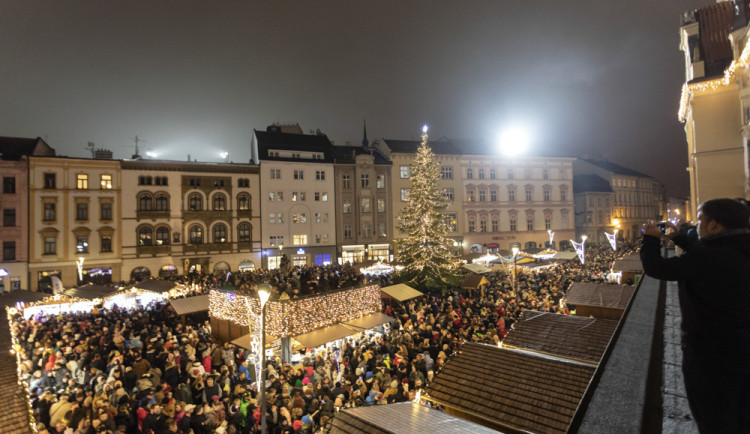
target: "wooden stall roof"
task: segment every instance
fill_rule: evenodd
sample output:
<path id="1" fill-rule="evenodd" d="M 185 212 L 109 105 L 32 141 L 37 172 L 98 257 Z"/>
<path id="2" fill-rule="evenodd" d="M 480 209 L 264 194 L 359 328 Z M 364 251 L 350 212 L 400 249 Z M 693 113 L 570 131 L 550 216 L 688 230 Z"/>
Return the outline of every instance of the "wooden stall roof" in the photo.
<path id="1" fill-rule="evenodd" d="M 462 265 L 462 268 L 474 273 L 481 274 L 483 274 L 492 271 L 492 270 L 485 266 L 478 263 L 469 263 L 471 264 L 466 264 Z"/>
<path id="2" fill-rule="evenodd" d="M 209 310 L 209 295 L 200 295 L 198 296 L 188 297 L 180 299 L 174 299 L 170 300 L 170 304 L 175 311 L 177 315 L 182 315 Z"/>
<path id="3" fill-rule="evenodd" d="M 495 431 L 472 422 L 461 419 L 438 410 L 408 402 L 386 405 L 379 405 L 347 409 L 336 414 L 329 433 L 334 434 L 373 433 L 373 434 L 408 433 L 421 434 L 427 432 L 434 434 L 475 434 L 494 433 Z"/>
<path id="4" fill-rule="evenodd" d="M 616 272 L 626 272 L 643 273 L 643 268 L 642 263 L 638 255 L 627 255 L 622 258 L 615 260 L 613 265 L 612 270 Z"/>
<path id="5" fill-rule="evenodd" d="M 69 289 L 63 292 L 66 296 L 90 300 L 93 300 L 97 298 L 103 298 L 114 294 L 118 291 L 115 287 L 88 284 L 80 287 Z"/>
<path id="6" fill-rule="evenodd" d="M 470 417 L 485 426 L 504 431 L 509 429 L 526 432 L 543 433 L 564 433 L 568 430 L 579 404 L 587 389 L 595 371 L 594 366 L 488 345 L 467 343 L 462 346 L 460 353 L 450 360 L 426 390 L 423 398 L 446 407 L 447 411 Z"/>
<path id="7" fill-rule="evenodd" d="M 47 297 L 51 296 L 51 294 L 25 290 L 15 290 L 10 292 L 6 292 L 0 295 L 0 306 L 14 306 L 18 302 L 28 303 L 37 302 Z"/>
<path id="8" fill-rule="evenodd" d="M 397 284 L 381 288 L 381 292 L 387 297 L 391 297 L 399 301 L 403 301 L 422 296 L 423 294 L 419 291 L 405 284 Z"/>
<path id="9" fill-rule="evenodd" d="M 374 313 L 343 323 L 346 326 L 355 332 L 358 331 L 371 329 L 380 325 L 391 322 L 396 322 L 397 320 L 381 312 L 374 312 Z"/>
<path id="10" fill-rule="evenodd" d="M 539 352 L 563 358 L 587 362 L 595 364 L 599 363 L 617 328 L 618 321 L 606 319 L 596 319 L 570 315 L 564 315 L 526 310 L 521 315 L 518 321 L 514 324 L 513 328 L 503 341 L 503 348 L 515 348 Z"/>
<path id="11" fill-rule="evenodd" d="M 461 285 L 461 289 L 471 289 L 473 290 L 478 288 L 483 285 L 489 285 L 490 283 L 484 276 L 476 274 L 468 274 L 464 279 Z"/>
<path id="12" fill-rule="evenodd" d="M 574 282 L 570 286 L 564 298 L 565 303 L 580 306 L 592 306 L 613 308 L 624 310 L 628 305 L 635 291 L 635 287 L 628 285 L 598 284 L 594 283 Z"/>
<path id="13" fill-rule="evenodd" d="M 137 283 L 131 286 L 132 287 L 139 288 L 143 290 L 146 290 L 157 293 L 162 293 L 167 292 L 176 287 L 182 287 L 183 285 L 176 282 L 156 279 L 149 279 Z"/>

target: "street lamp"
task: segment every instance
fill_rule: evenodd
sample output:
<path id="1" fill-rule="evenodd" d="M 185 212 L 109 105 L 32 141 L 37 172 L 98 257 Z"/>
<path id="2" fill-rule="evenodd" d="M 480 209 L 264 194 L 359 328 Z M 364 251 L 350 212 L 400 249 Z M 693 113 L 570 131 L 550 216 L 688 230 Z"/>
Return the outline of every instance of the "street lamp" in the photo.
<path id="1" fill-rule="evenodd" d="M 520 249 L 517 247 L 513 247 L 512 250 L 513 254 L 514 270 L 514 278 L 513 278 L 515 297 L 516 301 L 516 305 L 519 306 L 520 300 L 519 302 L 517 279 L 517 264 L 516 257 L 519 252 Z"/>
<path id="2" fill-rule="evenodd" d="M 260 284 L 258 287 L 258 295 L 260 300 L 261 310 L 261 347 L 260 351 L 261 377 L 259 382 L 261 406 L 261 433 L 266 434 L 266 398 L 265 400 L 267 370 L 265 350 L 266 346 L 265 321 L 265 306 L 270 296 L 270 292 L 271 288 L 269 284 Z"/>

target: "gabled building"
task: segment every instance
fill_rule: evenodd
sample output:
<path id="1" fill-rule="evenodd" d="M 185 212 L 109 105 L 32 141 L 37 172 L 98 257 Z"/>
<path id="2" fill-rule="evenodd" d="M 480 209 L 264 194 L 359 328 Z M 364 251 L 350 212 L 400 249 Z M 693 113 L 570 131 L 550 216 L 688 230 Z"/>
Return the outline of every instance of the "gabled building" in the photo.
<path id="1" fill-rule="evenodd" d="M 3 249 L 0 258 L 0 292 L 30 288 L 28 278 L 28 257 L 29 235 L 28 217 L 29 191 L 28 181 L 29 175 L 29 156 L 55 156 L 55 151 L 42 138 L 28 138 L 0 137 L 0 172 L 2 179 L 2 190 L 0 190 L 0 212 L 2 212 L 2 225 L 0 225 L 0 243 Z"/>
<path id="2" fill-rule="evenodd" d="M 612 233 L 616 228 L 619 232 L 618 222 L 612 218 L 614 193 L 608 181 L 595 174 L 574 175 L 573 185 L 575 200 L 575 214 L 576 238 L 580 239 L 582 235 L 586 235 L 591 242 L 606 243 L 607 239 L 605 233 Z"/>
<path id="3" fill-rule="evenodd" d="M 666 199 L 664 186 L 651 176 L 642 173 L 604 160 L 585 158 L 579 158 L 574 161 L 573 166 L 575 176 L 586 175 L 596 175 L 608 182 L 613 193 L 612 213 L 609 222 L 603 221 L 602 223 L 609 227 L 619 227 L 618 238 L 629 240 L 634 240 L 640 237 L 640 228 L 646 220 L 662 220 L 666 213 Z M 581 210 L 577 207 L 575 212 L 584 212 L 587 210 Z"/>
<path id="4" fill-rule="evenodd" d="M 294 265 L 320 265 L 334 263 L 337 257 L 336 246 L 336 215 L 334 195 L 334 148 L 327 136 L 319 132 L 312 134 L 304 134 L 298 125 L 283 125 L 273 124 L 264 131 L 254 130 L 251 153 L 253 161 L 258 162 L 260 167 L 260 202 L 262 233 L 261 247 L 263 251 L 262 266 L 271 269 L 279 267 L 284 255 Z"/>

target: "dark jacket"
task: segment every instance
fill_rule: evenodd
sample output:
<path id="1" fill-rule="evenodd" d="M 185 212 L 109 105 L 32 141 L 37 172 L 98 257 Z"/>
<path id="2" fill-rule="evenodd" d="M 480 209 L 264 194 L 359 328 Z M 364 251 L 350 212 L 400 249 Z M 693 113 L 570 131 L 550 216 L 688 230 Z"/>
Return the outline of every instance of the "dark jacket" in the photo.
<path id="1" fill-rule="evenodd" d="M 660 240 L 652 236 L 643 236 L 640 254 L 645 274 L 663 280 L 678 281 L 679 294 L 682 317 L 683 343 L 696 352 L 703 361 L 717 367 L 730 370 L 743 369 L 750 365 L 750 290 L 750 230 L 731 230 L 717 235 L 696 240 L 681 234 L 674 240 L 675 244 L 686 251 L 680 256 L 665 259 L 660 255 Z"/>

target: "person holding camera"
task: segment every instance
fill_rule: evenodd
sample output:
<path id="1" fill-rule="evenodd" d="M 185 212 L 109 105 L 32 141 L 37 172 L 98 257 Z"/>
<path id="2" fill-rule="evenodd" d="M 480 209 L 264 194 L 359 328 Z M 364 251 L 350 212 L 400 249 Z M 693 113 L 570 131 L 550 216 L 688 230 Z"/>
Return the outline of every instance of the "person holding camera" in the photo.
<path id="1" fill-rule="evenodd" d="M 750 336 L 750 209 L 744 203 L 731 199 L 712 199 L 698 206 L 697 225 L 693 227 L 682 222 L 666 222 L 664 232 L 653 220 L 644 224 L 640 255 L 645 274 L 658 279 L 677 281 L 682 317 L 681 332 L 683 359 L 682 369 L 689 406 L 701 433 L 750 433 Z M 670 239 L 685 252 L 680 256 L 665 258 L 661 255 L 660 240 L 663 236 Z"/>

